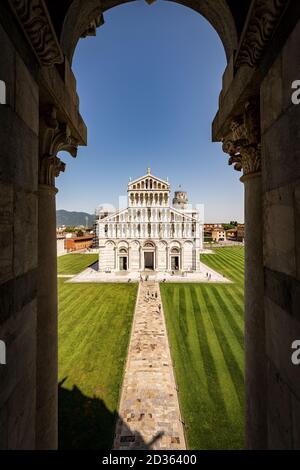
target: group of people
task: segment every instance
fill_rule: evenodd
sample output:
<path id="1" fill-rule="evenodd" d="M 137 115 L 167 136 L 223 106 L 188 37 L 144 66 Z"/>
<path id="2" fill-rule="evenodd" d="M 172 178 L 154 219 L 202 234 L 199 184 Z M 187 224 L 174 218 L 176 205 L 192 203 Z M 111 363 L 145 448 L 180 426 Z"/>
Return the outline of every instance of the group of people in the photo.
<path id="1" fill-rule="evenodd" d="M 149 302 L 147 301 L 152 300 L 157 300 L 158 296 L 158 294 L 159 293 L 155 292 L 156 293 L 152 292 L 151 295 L 149 289 L 147 293 L 145 296 L 145 301 Z"/>
<path id="2" fill-rule="evenodd" d="M 153 302 L 153 300 L 157 300 L 158 298 L 158 293 L 156 292 L 152 292 L 151 295 L 149 289 L 147 293 L 145 296 L 145 298 L 144 298 L 146 302 L 148 302 L 152 300 Z M 161 311 L 161 304 L 159 303 L 158 306 L 158 310 L 160 314 Z"/>
<path id="3" fill-rule="evenodd" d="M 211 279 L 211 274 L 207 272 L 206 274 L 206 278 L 208 279 L 209 282 Z"/>

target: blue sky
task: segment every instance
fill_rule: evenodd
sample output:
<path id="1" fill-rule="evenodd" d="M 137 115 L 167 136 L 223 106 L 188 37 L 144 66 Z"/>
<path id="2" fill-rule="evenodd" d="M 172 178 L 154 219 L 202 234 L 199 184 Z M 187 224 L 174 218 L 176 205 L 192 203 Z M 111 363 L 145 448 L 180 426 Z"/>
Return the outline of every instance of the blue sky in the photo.
<path id="1" fill-rule="evenodd" d="M 219 143 L 211 143 L 211 123 L 217 111 L 222 77 L 226 62 L 223 46 L 216 32 L 204 18 L 192 10 L 172 2 L 160 0 L 150 6 L 143 0 L 138 1 L 110 9 L 104 14 L 105 24 L 97 30 L 97 36 L 80 40 L 74 56 L 73 67 L 77 82 L 81 113 L 88 127 L 88 146 L 79 148 L 78 157 L 74 160 L 63 152 L 62 158 L 67 164 L 66 170 L 57 180 L 57 209 L 93 212 L 96 206 L 102 203 L 117 204 L 119 195 L 125 195 L 129 177 L 136 178 L 146 173 L 149 164 L 154 175 L 164 178 L 168 177 L 173 191 L 181 185 L 188 193 L 190 203 L 205 205 L 205 221 L 218 222 L 233 220 L 243 221 L 243 185 L 239 180 L 240 174 L 227 165 L 227 159 Z"/>

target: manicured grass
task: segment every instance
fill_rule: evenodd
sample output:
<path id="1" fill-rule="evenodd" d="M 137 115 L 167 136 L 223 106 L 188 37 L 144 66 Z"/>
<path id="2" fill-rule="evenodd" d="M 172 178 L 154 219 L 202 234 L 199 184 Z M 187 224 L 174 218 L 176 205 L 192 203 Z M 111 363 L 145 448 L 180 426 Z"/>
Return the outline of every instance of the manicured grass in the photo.
<path id="1" fill-rule="evenodd" d="M 201 255 L 201 262 L 202 262 L 218 272 L 225 275 L 228 278 L 234 281 L 237 287 L 243 288 L 244 278 L 244 246 L 232 246 L 234 247 L 214 248 L 214 254 L 209 254 Z"/>
<path id="2" fill-rule="evenodd" d="M 57 268 L 58 274 L 74 275 L 79 273 L 86 268 L 98 260 L 98 254 L 81 254 L 77 253 L 75 254 L 68 254 L 57 258 L 57 263 L 58 267 Z"/>
<path id="3" fill-rule="evenodd" d="M 172 356 L 175 366 L 175 373 L 179 391 L 179 399 L 184 421 L 188 446 L 191 449 L 244 449 L 244 348 L 243 317 L 243 284 L 244 252 L 242 247 L 216 249 L 214 254 L 201 256 L 201 260 L 214 269 L 222 273 L 233 280 L 235 284 L 160 284 Z"/>
<path id="4" fill-rule="evenodd" d="M 124 369 L 137 291 L 137 284 L 71 284 L 59 279 L 59 416 L 59 447 L 64 449 L 101 448 L 108 449 L 112 446 Z"/>

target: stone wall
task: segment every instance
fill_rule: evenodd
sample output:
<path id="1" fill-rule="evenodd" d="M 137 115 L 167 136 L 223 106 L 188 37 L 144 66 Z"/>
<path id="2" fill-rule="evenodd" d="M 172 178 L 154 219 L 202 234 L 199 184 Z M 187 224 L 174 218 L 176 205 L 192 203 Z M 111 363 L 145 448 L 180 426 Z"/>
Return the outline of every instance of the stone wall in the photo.
<path id="1" fill-rule="evenodd" d="M 293 81 L 300 78 L 299 44 L 300 32 L 300 21 L 289 37 L 263 81 L 261 88 L 262 156 L 263 211 L 264 229 L 263 237 L 265 294 L 264 299 L 266 330 L 267 374 L 267 384 L 266 401 L 268 425 L 268 448 L 285 449 L 300 448 L 300 366 L 293 365 L 291 359 L 292 351 L 291 346 L 293 341 L 300 338 L 300 247 L 299 242 L 300 212 L 300 105 L 293 105 L 291 99 Z"/>
<path id="2" fill-rule="evenodd" d="M 7 92 L 6 104 L 0 105 L 0 211 L 1 215 L 0 240 L 0 339 L 5 341 L 7 354 L 6 365 L 0 367 L 0 449 L 33 449 L 35 445 L 36 366 L 37 268 L 37 229 L 38 207 L 37 195 L 38 179 L 38 139 L 39 117 L 39 91 L 37 82 L 36 65 L 34 60 L 29 65 L 32 54 L 30 50 L 25 51 L 23 58 L 20 51 L 24 50 L 24 42 L 17 53 L 16 45 L 22 41 L 14 29 L 10 30 L 14 38 L 14 44 L 0 23 L 0 79 L 5 81 Z M 11 28 L 8 15 L 6 28 Z"/>

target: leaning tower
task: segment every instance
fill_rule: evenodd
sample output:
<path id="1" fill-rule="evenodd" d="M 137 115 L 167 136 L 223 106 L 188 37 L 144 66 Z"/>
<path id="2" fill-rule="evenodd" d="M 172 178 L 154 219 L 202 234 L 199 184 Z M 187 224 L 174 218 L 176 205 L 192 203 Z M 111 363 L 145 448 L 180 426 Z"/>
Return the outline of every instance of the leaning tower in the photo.
<path id="1" fill-rule="evenodd" d="M 186 209 L 188 203 L 187 192 L 180 189 L 174 192 L 174 197 L 172 203 L 174 208 L 179 209 Z"/>

